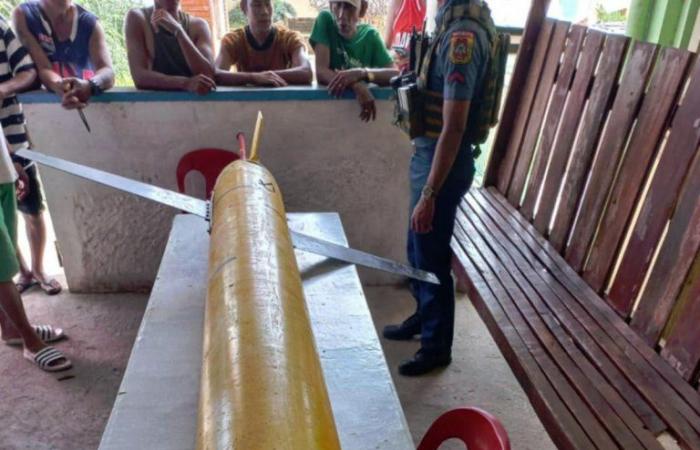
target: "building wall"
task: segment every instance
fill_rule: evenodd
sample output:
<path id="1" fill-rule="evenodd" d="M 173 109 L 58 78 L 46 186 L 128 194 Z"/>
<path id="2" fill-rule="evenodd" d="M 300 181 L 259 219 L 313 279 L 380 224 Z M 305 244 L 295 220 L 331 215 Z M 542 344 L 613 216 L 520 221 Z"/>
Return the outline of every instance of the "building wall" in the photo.
<path id="1" fill-rule="evenodd" d="M 374 93 L 379 98 L 377 122 L 366 124 L 358 119 L 359 107 L 354 99 L 335 100 L 329 98 L 326 90 L 311 88 L 274 89 L 222 89 L 203 98 L 187 93 L 111 92 L 100 97 L 85 110 L 93 132 L 87 133 L 77 113 L 63 110 L 52 94 L 27 94 L 22 97 L 36 150 L 166 188 L 176 189 L 176 167 L 180 158 L 189 151 L 209 147 L 236 150 L 236 132 L 243 131 L 251 138 L 257 111 L 261 109 L 266 119 L 261 149 L 261 160 L 274 174 L 282 191 L 289 212 L 336 211 L 340 212 L 351 246 L 393 259 L 404 260 L 408 202 L 407 169 L 411 153 L 409 141 L 391 123 L 392 105 L 385 89 Z M 40 169 L 69 286 L 74 291 L 87 292 L 147 290 L 153 284 L 175 211 L 93 183 L 46 168 Z M 374 285 L 397 281 L 378 272 L 362 272 L 364 281 Z M 203 195 L 203 179 L 188 178 L 188 191 Z"/>

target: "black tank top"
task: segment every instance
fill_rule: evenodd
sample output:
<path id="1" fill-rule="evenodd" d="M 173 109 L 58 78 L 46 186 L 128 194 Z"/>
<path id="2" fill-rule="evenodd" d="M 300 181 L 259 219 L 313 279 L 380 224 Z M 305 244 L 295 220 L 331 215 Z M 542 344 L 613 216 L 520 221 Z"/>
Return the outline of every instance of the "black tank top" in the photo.
<path id="1" fill-rule="evenodd" d="M 152 32 L 154 40 L 154 55 L 152 71 L 172 76 L 178 76 L 191 77 L 193 74 L 188 64 L 175 35 L 172 33 L 162 28 L 154 29 L 151 20 L 152 15 L 154 11 L 154 7 L 147 7 L 142 9 L 149 27 Z M 189 33 L 191 16 L 179 10 L 178 15 L 178 20 L 182 26 L 185 33 Z"/>

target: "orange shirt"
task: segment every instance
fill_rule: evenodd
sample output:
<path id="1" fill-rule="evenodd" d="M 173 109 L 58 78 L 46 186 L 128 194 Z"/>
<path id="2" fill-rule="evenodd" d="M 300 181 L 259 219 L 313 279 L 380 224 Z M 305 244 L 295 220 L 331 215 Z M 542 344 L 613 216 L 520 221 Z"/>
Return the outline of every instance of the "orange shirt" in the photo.
<path id="1" fill-rule="evenodd" d="M 227 33 L 222 40 L 221 47 L 221 52 L 227 52 L 231 62 L 239 72 L 261 72 L 271 70 L 282 70 L 291 68 L 293 54 L 300 48 L 305 47 L 302 36 L 296 32 L 280 26 L 274 25 L 269 37 L 262 45 L 258 45 L 247 27 Z"/>

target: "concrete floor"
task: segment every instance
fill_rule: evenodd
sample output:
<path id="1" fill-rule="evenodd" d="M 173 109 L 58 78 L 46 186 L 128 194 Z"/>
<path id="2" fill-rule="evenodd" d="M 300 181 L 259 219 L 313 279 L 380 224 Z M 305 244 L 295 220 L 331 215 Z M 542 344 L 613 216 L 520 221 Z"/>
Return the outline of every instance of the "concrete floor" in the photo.
<path id="1" fill-rule="evenodd" d="M 19 348 L 0 345 L 0 450 L 85 450 L 97 448 L 102 432 L 110 413 L 147 301 L 146 294 L 94 295 L 61 294 L 54 297 L 46 297 L 36 288 L 25 295 L 24 302 L 31 322 L 38 324 L 47 323 L 64 328 L 70 339 L 55 345 L 73 361 L 72 378 L 60 381 L 58 376 L 42 372 L 23 357 Z"/>
<path id="2" fill-rule="evenodd" d="M 428 376 L 417 378 L 408 378 L 397 375 L 397 366 L 402 360 L 411 356 L 419 347 L 419 342 L 399 342 L 382 339 L 383 348 L 413 436 L 414 442 L 418 443 L 434 420 L 447 410 L 461 406 L 476 406 L 488 411 L 500 419 L 509 434 L 513 450 L 547 450 L 556 448 L 547 434 L 524 393 L 480 318 L 466 296 L 462 295 L 458 299 L 456 310 L 455 339 L 453 349 L 453 362 L 447 369 Z M 401 321 L 414 312 L 416 304 L 407 289 L 394 287 L 367 287 L 365 292 L 379 336 L 384 325 Z M 463 445 L 451 443 L 440 449 L 464 449 Z"/>
<path id="3" fill-rule="evenodd" d="M 142 294 L 116 295 L 78 295 L 67 293 L 48 298 L 35 289 L 25 295 L 24 300 L 30 319 L 35 323 L 49 323 L 64 327 L 71 339 L 56 345 L 74 361 L 73 378 L 59 381 L 58 377 L 44 373 L 22 358 L 20 350 L 0 345 L 0 449 L 63 450 L 87 450 L 96 448 L 109 415 L 148 297 Z M 474 309 L 465 298 L 460 298 L 457 306 L 454 361 L 448 369 L 436 374 L 420 378 L 404 378 L 396 374 L 396 365 L 419 347 L 417 342 L 382 342 L 414 440 L 418 442 L 434 419 L 445 411 L 458 406 L 471 405 L 486 409 L 501 419 L 510 435 L 514 449 L 548 450 L 554 448 L 521 389 Z M 413 301 L 406 290 L 392 287 L 370 287 L 365 290 L 377 328 L 400 320 L 412 312 Z M 443 449 L 464 448 L 449 442 Z"/>

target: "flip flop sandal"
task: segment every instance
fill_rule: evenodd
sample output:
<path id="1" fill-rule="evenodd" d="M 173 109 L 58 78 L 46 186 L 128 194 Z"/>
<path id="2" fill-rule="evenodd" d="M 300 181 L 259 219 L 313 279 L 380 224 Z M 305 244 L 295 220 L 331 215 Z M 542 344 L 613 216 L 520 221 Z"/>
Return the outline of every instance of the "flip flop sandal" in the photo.
<path id="1" fill-rule="evenodd" d="M 38 282 L 40 287 L 47 295 L 51 296 L 59 294 L 62 290 L 62 287 L 57 280 L 53 279 L 48 282 Z"/>
<path id="2" fill-rule="evenodd" d="M 69 369 L 72 367 L 72 363 L 63 354 L 63 353 L 54 348 L 49 346 L 35 353 L 32 353 L 25 349 L 24 354 L 25 358 L 35 363 L 41 369 L 47 372 L 57 372 Z M 65 360 L 61 363 L 57 364 L 51 364 L 61 360 Z"/>
<path id="3" fill-rule="evenodd" d="M 33 280 L 31 281 L 21 281 L 15 284 L 16 287 L 19 293 L 21 294 L 27 291 L 33 287 L 39 284 L 37 281 Z"/>
<path id="4" fill-rule="evenodd" d="M 55 328 L 49 325 L 34 325 L 33 327 L 37 335 L 41 338 L 43 342 L 48 343 L 52 343 L 67 338 L 66 334 L 64 332 L 61 328 Z M 14 346 L 23 344 L 22 338 L 15 338 L 4 341 L 6 345 Z"/>

